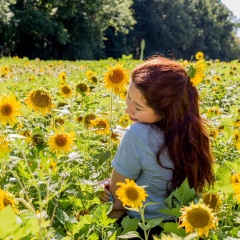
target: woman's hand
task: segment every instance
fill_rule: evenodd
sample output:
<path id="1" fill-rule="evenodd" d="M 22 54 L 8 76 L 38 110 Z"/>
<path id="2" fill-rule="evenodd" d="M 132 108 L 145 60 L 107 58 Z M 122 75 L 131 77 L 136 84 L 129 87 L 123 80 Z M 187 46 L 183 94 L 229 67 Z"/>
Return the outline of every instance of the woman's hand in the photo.
<path id="1" fill-rule="evenodd" d="M 100 182 L 101 186 L 102 184 L 103 189 L 104 190 L 100 192 L 99 197 L 102 203 L 108 202 L 110 201 L 114 201 L 113 197 L 110 191 L 109 190 L 110 182 L 110 178 L 108 179 L 106 179 Z"/>

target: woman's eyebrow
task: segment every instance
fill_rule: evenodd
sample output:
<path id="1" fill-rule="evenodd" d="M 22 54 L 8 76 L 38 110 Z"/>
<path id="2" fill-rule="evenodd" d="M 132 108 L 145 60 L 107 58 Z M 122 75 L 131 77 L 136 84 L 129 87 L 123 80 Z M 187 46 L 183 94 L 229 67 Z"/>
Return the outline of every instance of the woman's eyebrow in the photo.
<path id="1" fill-rule="evenodd" d="M 136 105 L 142 108 L 144 108 L 144 107 L 140 105 L 136 102 L 135 103 Z"/>

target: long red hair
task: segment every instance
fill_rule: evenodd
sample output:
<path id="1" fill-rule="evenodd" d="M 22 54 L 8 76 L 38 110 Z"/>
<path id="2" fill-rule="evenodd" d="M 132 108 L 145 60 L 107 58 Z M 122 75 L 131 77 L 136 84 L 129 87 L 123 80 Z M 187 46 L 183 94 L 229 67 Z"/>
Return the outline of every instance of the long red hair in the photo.
<path id="1" fill-rule="evenodd" d="M 212 186 L 214 181 L 214 176 L 212 167 L 213 159 L 211 154 L 210 141 L 204 125 L 206 125 L 199 112 L 199 95 L 196 87 L 193 87 L 184 68 L 176 61 L 158 56 L 149 59 L 135 68 L 132 73 L 132 81 L 144 97 L 147 105 L 153 109 L 162 119 L 153 125 L 164 132 L 165 140 L 165 144 L 159 150 L 157 158 L 161 166 L 160 154 L 167 148 L 170 156 L 175 166 L 173 170 L 172 178 L 168 187 L 168 192 L 180 186 L 183 181 L 187 178 L 190 186 L 195 189 L 198 193 L 202 192 L 205 185 Z"/>

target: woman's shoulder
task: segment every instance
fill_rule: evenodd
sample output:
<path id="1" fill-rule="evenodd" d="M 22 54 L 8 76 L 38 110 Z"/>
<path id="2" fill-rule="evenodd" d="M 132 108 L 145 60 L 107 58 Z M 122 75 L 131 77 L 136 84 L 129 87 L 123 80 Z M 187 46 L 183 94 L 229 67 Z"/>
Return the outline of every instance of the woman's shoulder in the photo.
<path id="1" fill-rule="evenodd" d="M 163 140 L 164 138 L 163 132 L 155 128 L 150 124 L 138 123 L 134 123 L 126 128 L 125 130 L 127 134 L 133 134 L 137 137 L 143 140 L 144 142 L 147 141 L 147 142 L 151 140 Z"/>

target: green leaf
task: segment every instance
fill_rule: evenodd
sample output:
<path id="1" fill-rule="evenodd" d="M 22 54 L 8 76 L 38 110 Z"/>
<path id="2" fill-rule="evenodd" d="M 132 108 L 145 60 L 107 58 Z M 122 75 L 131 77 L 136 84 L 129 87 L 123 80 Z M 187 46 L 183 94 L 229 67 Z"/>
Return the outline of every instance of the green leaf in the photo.
<path id="1" fill-rule="evenodd" d="M 19 224 L 17 224 L 17 217 L 10 205 L 8 205 L 8 206 L 1 210 L 0 213 L 0 238 L 2 239 L 6 239 L 7 235 L 8 236 L 15 231 L 21 227 L 21 225 Z"/>
<path id="2" fill-rule="evenodd" d="M 223 165 L 220 166 L 217 170 L 215 176 L 216 174 L 216 182 L 218 185 L 223 187 L 224 186 L 229 186 L 229 184 L 231 177 L 231 171 L 228 166 L 223 164 Z"/>
<path id="3" fill-rule="evenodd" d="M 180 207 L 176 208 L 168 209 L 162 209 L 158 212 L 166 213 L 165 214 L 173 216 L 180 217 L 181 215 L 180 211 Z"/>
<path id="4" fill-rule="evenodd" d="M 156 226 L 160 225 L 160 224 L 164 219 L 160 217 L 159 218 L 155 218 L 150 220 L 149 222 L 148 220 L 148 225 L 152 226 L 150 227 L 152 228 Z"/>
<path id="5" fill-rule="evenodd" d="M 57 208 L 56 215 L 57 220 L 62 224 L 65 225 L 65 223 L 70 221 L 70 217 L 68 216 L 66 212 L 65 212 L 59 208 Z"/>
<path id="6" fill-rule="evenodd" d="M 108 202 L 103 204 L 102 204 L 99 206 L 97 208 L 94 212 L 93 215 L 93 220 L 97 225 L 106 227 L 111 224 L 115 222 L 116 222 L 117 219 L 113 219 L 108 217 L 108 213 L 112 210 L 112 203 Z"/>
<path id="7" fill-rule="evenodd" d="M 224 161 L 224 164 L 229 167 L 232 171 L 239 172 L 240 170 L 240 164 L 239 160 L 235 160 L 234 162 L 226 161 Z"/>
<path id="8" fill-rule="evenodd" d="M 164 200 L 165 204 L 170 208 L 177 207 L 181 207 L 185 205 L 190 201 L 194 199 L 195 194 L 195 190 L 194 189 L 189 187 L 188 181 L 189 180 L 185 179 L 181 186 L 173 191 L 172 192 L 169 196 L 169 197 Z"/>
<path id="9" fill-rule="evenodd" d="M 124 217 L 121 223 L 122 227 L 123 225 L 123 229 L 122 233 L 123 235 L 128 232 L 133 231 L 134 231 L 138 228 L 138 224 L 140 221 L 139 219 L 135 218 L 131 219 L 129 216 L 125 216 L 127 217 Z"/>
<path id="10" fill-rule="evenodd" d="M 177 223 L 169 222 L 165 222 L 163 226 L 164 232 L 169 233 L 174 233 L 182 237 L 185 237 L 186 235 L 185 230 L 182 228 L 178 229 L 179 224 Z"/>

